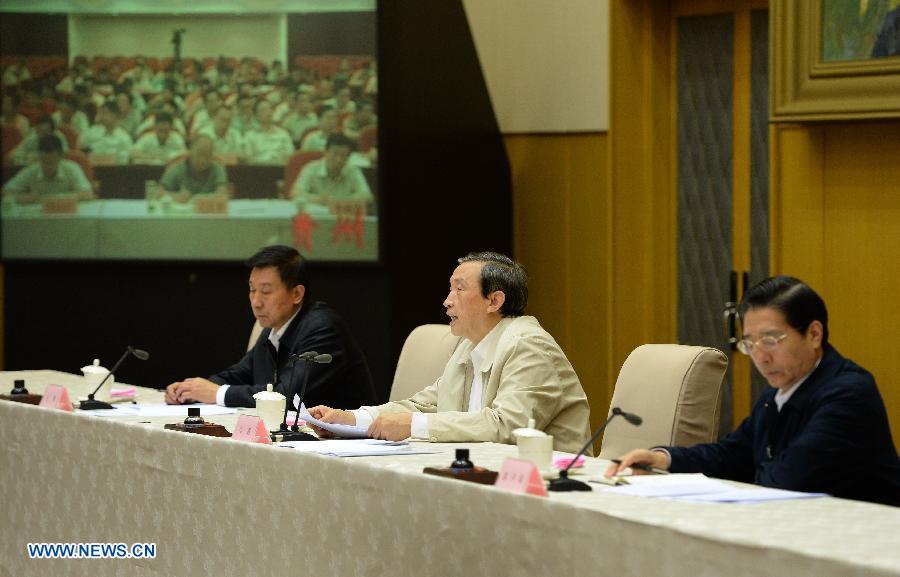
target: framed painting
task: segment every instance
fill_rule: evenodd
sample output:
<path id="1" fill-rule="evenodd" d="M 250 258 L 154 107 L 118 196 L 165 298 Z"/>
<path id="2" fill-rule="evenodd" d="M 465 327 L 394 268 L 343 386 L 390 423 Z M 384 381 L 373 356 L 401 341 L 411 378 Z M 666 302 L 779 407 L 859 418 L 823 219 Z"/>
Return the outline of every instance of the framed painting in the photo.
<path id="1" fill-rule="evenodd" d="M 773 0 L 770 10 L 770 31 L 773 48 L 770 53 L 770 115 L 773 122 L 865 119 L 882 118 L 900 118 L 900 0 Z"/>

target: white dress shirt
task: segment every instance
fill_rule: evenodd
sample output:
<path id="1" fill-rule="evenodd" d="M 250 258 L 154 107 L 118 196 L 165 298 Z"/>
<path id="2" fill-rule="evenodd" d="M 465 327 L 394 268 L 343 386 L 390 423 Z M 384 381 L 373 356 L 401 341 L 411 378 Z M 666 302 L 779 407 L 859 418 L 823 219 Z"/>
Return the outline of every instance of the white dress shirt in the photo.
<path id="1" fill-rule="evenodd" d="M 280 340 L 287 328 L 300 311 L 299 307 L 292 316 L 279 328 L 270 332 L 268 339 L 272 344 L 277 352 L 279 349 Z M 225 395 L 227 390 L 230 385 L 224 384 L 218 388 L 216 395 L 216 405 L 225 406 Z"/>

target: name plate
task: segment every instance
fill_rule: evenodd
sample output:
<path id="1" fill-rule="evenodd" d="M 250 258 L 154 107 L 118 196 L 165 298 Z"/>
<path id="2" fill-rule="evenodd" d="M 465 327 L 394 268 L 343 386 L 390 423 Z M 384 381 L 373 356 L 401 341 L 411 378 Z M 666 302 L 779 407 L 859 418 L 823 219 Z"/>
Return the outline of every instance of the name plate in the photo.
<path id="1" fill-rule="evenodd" d="M 530 461 L 512 458 L 507 458 L 504 462 L 494 485 L 498 487 L 513 492 L 547 497 L 548 493 L 544 482 L 538 469 L 534 463 Z"/>
<path id="2" fill-rule="evenodd" d="M 70 412 L 74 410 L 66 389 L 58 385 L 48 385 L 39 405 L 40 406 L 48 407 Z"/>
<path id="3" fill-rule="evenodd" d="M 260 417 L 249 415 L 242 415 L 239 418 L 232 435 L 232 439 L 248 442 L 264 444 L 271 444 L 271 440 L 267 429 L 263 421 Z"/>

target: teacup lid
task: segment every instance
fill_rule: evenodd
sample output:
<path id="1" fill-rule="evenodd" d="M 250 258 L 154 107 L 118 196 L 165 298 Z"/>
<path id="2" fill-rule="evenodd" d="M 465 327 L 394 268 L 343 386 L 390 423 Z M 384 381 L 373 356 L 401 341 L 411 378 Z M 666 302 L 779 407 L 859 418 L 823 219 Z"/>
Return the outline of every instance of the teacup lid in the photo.
<path id="1" fill-rule="evenodd" d="M 535 421 L 532 417 L 528 421 L 528 426 L 525 428 L 519 428 L 512 431 L 512 435 L 519 437 L 543 437 L 548 435 L 544 432 L 535 428 Z"/>
<path id="2" fill-rule="evenodd" d="M 273 385 L 268 382 L 266 391 L 261 391 L 254 394 L 253 398 L 257 400 L 274 401 L 279 401 L 285 399 L 285 397 L 283 394 L 273 391 Z"/>
<path id="3" fill-rule="evenodd" d="M 84 374 L 108 374 L 109 370 L 101 366 L 99 359 L 95 358 L 92 364 L 82 367 L 81 370 Z"/>

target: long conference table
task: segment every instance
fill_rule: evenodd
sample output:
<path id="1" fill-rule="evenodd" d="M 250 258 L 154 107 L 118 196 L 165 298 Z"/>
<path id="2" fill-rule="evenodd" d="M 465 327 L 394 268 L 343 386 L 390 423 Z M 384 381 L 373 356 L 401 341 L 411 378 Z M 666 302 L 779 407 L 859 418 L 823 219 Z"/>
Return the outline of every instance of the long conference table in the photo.
<path id="1" fill-rule="evenodd" d="M 449 466 L 455 447 L 468 447 L 474 463 L 497 470 L 516 448 L 495 443 L 421 444 L 440 451 L 436 454 L 343 458 L 318 456 L 289 449 L 164 430 L 165 419 L 95 417 L 0 400 L 0 519 L 0 576 L 101 575 L 157 576 L 204 575 L 426 576 L 431 575 L 571 576 L 800 576 L 831 577 L 900 575 L 900 509 L 828 497 L 752 504 L 701 504 L 609 494 L 599 487 L 591 493 L 555 493 L 546 498 L 511 493 L 493 487 L 424 475 L 423 466 Z M 155 559 L 28 559 L 26 543 L 155 543 Z M 31 392 L 42 392 L 46 384 L 60 384 L 75 398 L 88 392 L 81 377 L 53 371 L 0 372 L 0 391 L 8 392 L 16 378 L 24 378 Z M 138 402 L 161 402 L 162 392 L 138 388 Z M 604 470 L 607 461 L 587 459 L 586 475 Z M 232 429 L 238 415 L 209 418 Z"/>
<path id="2" fill-rule="evenodd" d="M 305 228 L 297 228 L 298 207 L 292 201 L 277 199 L 236 199 L 229 201 L 225 214 L 196 214 L 190 204 L 152 203 L 142 199 L 105 199 L 79 203 L 77 214 L 44 214 L 40 204 L 17 206 L 5 201 L 2 212 L 2 254 L 4 258 L 165 259 L 202 259 L 213 260 L 245 258 L 263 246 L 274 244 L 297 246 L 309 259 L 338 261 L 355 260 L 375 261 L 378 256 L 378 216 L 361 216 L 358 226 L 355 220 L 342 220 L 324 210 L 309 211 Z"/>

